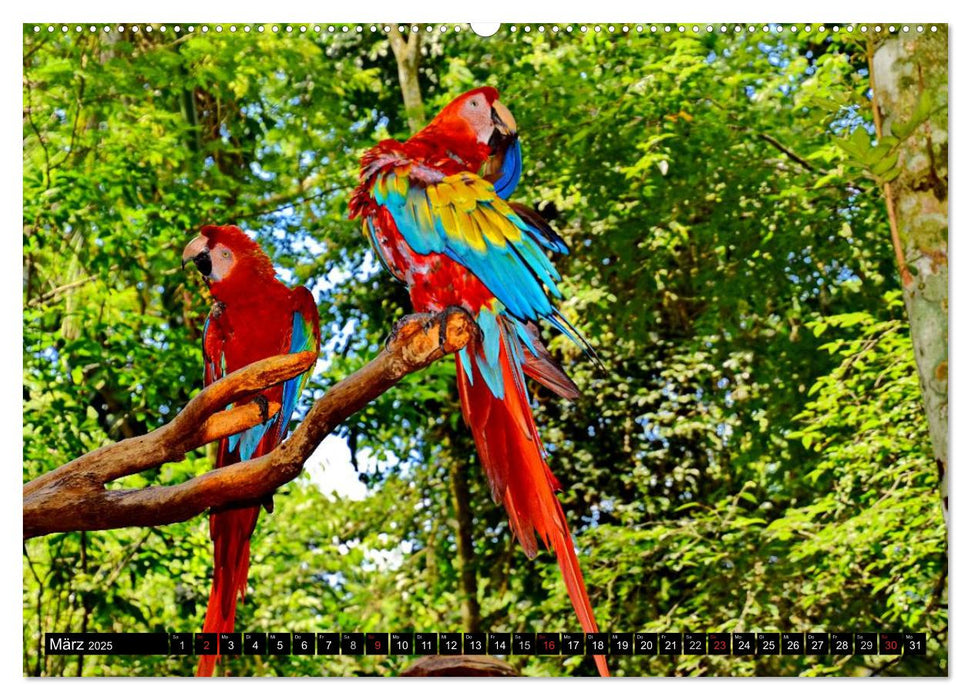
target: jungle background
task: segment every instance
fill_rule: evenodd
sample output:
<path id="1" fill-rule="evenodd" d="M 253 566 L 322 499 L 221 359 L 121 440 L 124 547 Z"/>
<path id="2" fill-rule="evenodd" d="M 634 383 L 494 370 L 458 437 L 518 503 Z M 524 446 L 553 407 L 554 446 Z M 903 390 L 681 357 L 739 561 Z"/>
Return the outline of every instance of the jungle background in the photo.
<path id="1" fill-rule="evenodd" d="M 311 390 L 317 395 L 376 355 L 396 318 L 410 311 L 406 291 L 381 270 L 346 207 L 362 151 L 383 137 L 404 138 L 457 94 L 481 84 L 495 85 L 519 122 L 526 169 L 516 198 L 540 209 L 572 247 L 556 264 L 565 277 L 563 311 L 597 348 L 608 370 L 602 374 L 563 338 L 546 338 L 584 394 L 572 405 L 534 386 L 534 404 L 601 628 L 616 631 L 912 631 L 928 633 L 927 657 L 611 657 L 615 675 L 945 675 L 947 671 L 947 547 L 935 458 L 893 246 L 885 188 L 899 176 L 898 145 L 943 113 L 946 169 L 946 29 L 920 37 L 944 66 L 943 90 L 914 84 L 920 118 L 895 136 L 879 133 L 871 103 L 874 37 L 821 28 L 683 32 L 615 27 L 505 26 L 491 39 L 433 24 L 402 36 L 393 28 L 267 24 L 265 30 L 168 26 L 24 31 L 23 448 L 25 482 L 103 444 L 148 432 L 170 420 L 202 384 L 200 337 L 208 303 L 199 277 L 180 270 L 180 250 L 203 223 L 236 224 L 258 237 L 285 278 L 315 290 L 325 344 Z M 578 629 L 552 554 L 527 560 L 511 536 L 502 508 L 492 502 L 458 409 L 453 363 L 446 359 L 407 379 L 340 428 L 362 487 L 355 496 L 327 494 L 307 473 L 278 492 L 274 514 L 263 514 L 253 539 L 249 589 L 236 629 L 252 631 L 569 631 Z M 194 657 L 44 656 L 44 631 L 193 631 L 201 629 L 212 571 L 207 517 L 168 526 L 52 535 L 25 541 L 23 565 L 23 674 L 28 675 L 191 675 Z M 218 672 L 234 675 L 396 675 L 413 657 L 263 657 L 226 658 Z M 210 467 L 205 449 L 187 460 L 120 481 L 124 487 L 177 483 Z M 508 657 L 525 675 L 593 675 L 589 658 Z"/>

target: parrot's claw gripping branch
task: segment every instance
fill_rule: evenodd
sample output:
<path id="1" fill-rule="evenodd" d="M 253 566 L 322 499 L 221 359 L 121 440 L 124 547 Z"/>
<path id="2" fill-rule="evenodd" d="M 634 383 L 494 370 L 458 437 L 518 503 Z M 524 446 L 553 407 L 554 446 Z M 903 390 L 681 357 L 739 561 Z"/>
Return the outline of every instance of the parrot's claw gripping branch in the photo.
<path id="1" fill-rule="evenodd" d="M 202 474 L 178 485 L 128 490 L 104 488 L 112 480 L 184 459 L 186 454 L 199 446 L 253 427 L 264 420 L 263 407 L 253 401 L 223 411 L 230 403 L 303 373 L 314 363 L 314 353 L 306 352 L 269 358 L 245 367 L 206 387 L 169 423 L 148 434 L 100 448 L 31 481 L 23 486 L 23 535 L 25 539 L 56 532 L 100 530 L 134 526 L 155 526 L 186 520 L 212 508 L 234 503 L 258 500 L 298 476 L 306 460 L 329 433 L 340 424 L 406 376 L 465 346 L 477 331 L 473 318 L 460 308 L 444 311 L 441 323 L 427 323 L 438 315 L 418 314 L 404 318 L 385 348 L 369 363 L 331 388 L 311 409 L 304 420 L 288 439 L 266 455 Z M 272 416 L 281 410 L 279 404 L 269 401 L 265 415 Z"/>
<path id="2" fill-rule="evenodd" d="M 389 334 L 385 341 L 384 346 L 387 350 L 391 345 L 395 340 L 400 328 L 410 317 L 406 316 L 395 321 Z"/>
<path id="3" fill-rule="evenodd" d="M 264 423 L 268 421 L 270 417 L 270 402 L 262 395 L 258 395 L 252 401 L 257 405 L 260 411 L 261 423 Z"/>

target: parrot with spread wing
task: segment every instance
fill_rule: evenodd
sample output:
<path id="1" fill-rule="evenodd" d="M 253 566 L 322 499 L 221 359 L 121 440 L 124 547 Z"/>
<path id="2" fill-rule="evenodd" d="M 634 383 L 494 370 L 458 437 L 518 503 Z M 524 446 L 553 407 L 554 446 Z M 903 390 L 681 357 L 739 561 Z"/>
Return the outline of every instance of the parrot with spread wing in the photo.
<path id="1" fill-rule="evenodd" d="M 206 281 L 214 301 L 203 331 L 204 382 L 206 386 L 234 371 L 260 360 L 277 355 L 309 351 L 319 353 L 320 335 L 318 310 L 310 291 L 301 286 L 291 289 L 278 279 L 271 261 L 258 244 L 236 226 L 203 226 L 200 233 L 183 251 L 182 265 L 193 262 Z M 260 504 L 216 509 L 210 513 L 210 533 L 214 549 L 213 582 L 203 629 L 205 633 L 233 632 L 237 598 L 245 595 L 249 560 L 249 544 L 259 513 Z M 250 399 L 260 406 L 264 421 L 248 430 L 219 440 L 215 467 L 220 468 L 269 453 L 285 438 L 296 404 L 312 373 L 312 368 L 297 377 L 259 392 Z M 202 655 L 199 662 L 197 676 L 212 676 L 218 656 Z M 280 409 L 273 417 L 267 416 L 270 402 L 280 405 Z"/>
<path id="2" fill-rule="evenodd" d="M 563 510 L 554 492 L 561 488 L 547 465 L 544 449 L 532 415 L 524 375 L 533 378 L 565 399 L 576 399 L 580 392 L 543 345 L 536 323 L 543 320 L 574 341 L 596 361 L 594 351 L 549 299 L 562 297 L 556 283 L 561 279 L 546 253 L 566 254 L 568 246 L 537 212 L 508 200 L 522 176 L 522 161 L 515 120 L 493 87 L 483 87 L 465 93 L 450 103 L 423 129 L 406 141 L 385 140 L 366 152 L 361 161 L 360 183 L 350 200 L 350 217 L 363 219 L 363 230 L 387 271 L 407 285 L 416 312 L 440 312 L 456 306 L 473 315 L 481 334 L 455 356 L 462 413 L 472 432 L 495 499 L 504 503 L 513 532 L 530 558 L 537 554 L 537 537 L 555 552 L 572 603 L 584 631 L 590 634 L 598 630 Z M 608 675 L 604 656 L 595 657 L 600 675 Z"/>

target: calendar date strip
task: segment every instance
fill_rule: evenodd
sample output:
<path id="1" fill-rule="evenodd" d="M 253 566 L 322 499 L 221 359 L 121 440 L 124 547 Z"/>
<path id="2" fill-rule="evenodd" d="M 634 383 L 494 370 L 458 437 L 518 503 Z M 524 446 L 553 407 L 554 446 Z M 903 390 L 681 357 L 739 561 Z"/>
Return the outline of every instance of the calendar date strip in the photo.
<path id="1" fill-rule="evenodd" d="M 743 656 L 795 655 L 812 656 L 885 655 L 926 655 L 926 634 L 909 632 L 723 632 L 695 633 L 691 632 L 567 633 L 539 633 L 331 632 L 324 633 L 246 632 L 223 634 L 189 633 L 76 633 L 45 633 L 44 651 L 49 655 L 318 655 L 371 656 L 480 655 L 541 655 L 678 656 L 682 655 Z"/>

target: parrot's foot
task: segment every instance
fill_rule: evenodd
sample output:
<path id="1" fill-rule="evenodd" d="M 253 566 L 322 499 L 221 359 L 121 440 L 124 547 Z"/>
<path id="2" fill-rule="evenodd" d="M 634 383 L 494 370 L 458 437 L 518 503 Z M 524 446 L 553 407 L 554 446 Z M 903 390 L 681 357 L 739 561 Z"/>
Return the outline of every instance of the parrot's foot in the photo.
<path id="1" fill-rule="evenodd" d="M 257 395 L 252 402 L 257 404 L 259 408 L 262 424 L 269 420 L 269 404 L 267 399 L 262 395 Z"/>
<path id="2" fill-rule="evenodd" d="M 405 316 L 395 321 L 393 325 L 390 333 L 386 339 L 384 344 L 386 350 L 390 350 L 390 347 L 395 340 L 401 328 L 409 321 L 409 317 Z"/>
<path id="3" fill-rule="evenodd" d="M 474 324 L 474 318 L 466 308 L 454 305 L 449 305 L 442 312 L 438 314 L 439 332 L 439 346 L 443 353 L 449 353 L 446 348 L 448 320 L 453 313 L 459 313 L 464 314 L 470 318 L 473 318 L 473 323 L 477 329 L 477 324 Z"/>
<path id="4" fill-rule="evenodd" d="M 480 332 L 472 314 L 467 310 L 458 306 L 449 306 L 438 312 L 422 312 L 411 314 L 396 321 L 385 343 L 385 350 L 392 353 L 401 351 L 407 346 L 412 346 L 408 352 L 425 356 L 437 351 L 444 355 L 449 354 L 464 346 L 471 338 Z M 414 343 L 418 336 L 422 336 L 418 345 Z"/>

